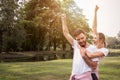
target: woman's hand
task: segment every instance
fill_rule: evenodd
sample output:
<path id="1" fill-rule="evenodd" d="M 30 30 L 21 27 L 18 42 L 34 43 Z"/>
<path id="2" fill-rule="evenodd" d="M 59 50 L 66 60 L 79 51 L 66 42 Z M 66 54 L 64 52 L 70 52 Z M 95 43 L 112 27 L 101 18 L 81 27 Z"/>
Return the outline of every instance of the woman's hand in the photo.
<path id="1" fill-rule="evenodd" d="M 96 12 L 97 12 L 99 8 L 96 4 L 95 11 Z"/>

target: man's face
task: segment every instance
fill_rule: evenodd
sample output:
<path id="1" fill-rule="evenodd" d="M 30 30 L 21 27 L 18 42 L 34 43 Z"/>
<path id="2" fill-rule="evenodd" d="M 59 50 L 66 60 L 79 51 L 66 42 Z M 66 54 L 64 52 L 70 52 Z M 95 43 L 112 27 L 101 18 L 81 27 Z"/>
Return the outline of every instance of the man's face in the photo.
<path id="1" fill-rule="evenodd" d="M 81 47 L 85 47 L 86 45 L 86 38 L 85 34 L 82 33 L 80 34 L 77 36 L 76 35 L 76 39 Z"/>

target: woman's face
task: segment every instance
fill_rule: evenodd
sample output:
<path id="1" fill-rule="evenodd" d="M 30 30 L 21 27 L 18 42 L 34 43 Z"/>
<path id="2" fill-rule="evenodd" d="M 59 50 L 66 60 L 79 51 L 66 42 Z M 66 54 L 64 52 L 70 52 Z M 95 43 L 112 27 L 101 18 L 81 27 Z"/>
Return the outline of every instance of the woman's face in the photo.
<path id="1" fill-rule="evenodd" d="M 99 35 L 97 33 L 96 38 L 96 43 L 99 43 L 100 39 L 99 40 Z"/>
<path id="2" fill-rule="evenodd" d="M 93 39 L 93 43 L 96 44 L 97 42 L 97 37 L 98 36 L 94 35 L 92 41 Z"/>
<path id="3" fill-rule="evenodd" d="M 104 44 L 105 46 L 105 37 L 103 33 L 98 33 L 96 36 L 96 44 Z"/>
<path id="4" fill-rule="evenodd" d="M 96 46 L 97 42 L 98 44 L 100 40 L 99 39 L 99 35 L 97 34 L 98 35 L 94 35 L 93 40 L 93 42 Z"/>

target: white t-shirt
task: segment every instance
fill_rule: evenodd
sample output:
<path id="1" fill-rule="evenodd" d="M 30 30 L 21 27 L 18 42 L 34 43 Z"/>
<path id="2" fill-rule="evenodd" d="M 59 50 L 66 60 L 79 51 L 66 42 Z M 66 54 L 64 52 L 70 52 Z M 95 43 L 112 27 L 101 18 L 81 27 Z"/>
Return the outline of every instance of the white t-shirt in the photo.
<path id="1" fill-rule="evenodd" d="M 108 50 L 107 48 L 101 48 L 99 49 L 97 48 L 96 52 L 101 52 L 105 55 L 102 57 L 99 57 L 99 63 L 104 57 L 105 56 L 107 56 L 109 51 Z"/>
<path id="2" fill-rule="evenodd" d="M 72 71 L 72 75 L 79 75 L 88 71 L 92 71 L 92 70 L 86 63 L 82 57 L 80 53 L 80 49 L 78 47 L 78 43 L 75 39 L 74 41 L 74 45 L 72 46 L 74 50 L 73 59 Z M 86 49 L 91 52 L 92 52 L 92 53 L 96 51 L 96 47 L 92 45 L 91 45 L 87 48 Z M 99 61 L 99 58 L 93 58 L 95 59 L 91 59 L 94 61 Z"/>

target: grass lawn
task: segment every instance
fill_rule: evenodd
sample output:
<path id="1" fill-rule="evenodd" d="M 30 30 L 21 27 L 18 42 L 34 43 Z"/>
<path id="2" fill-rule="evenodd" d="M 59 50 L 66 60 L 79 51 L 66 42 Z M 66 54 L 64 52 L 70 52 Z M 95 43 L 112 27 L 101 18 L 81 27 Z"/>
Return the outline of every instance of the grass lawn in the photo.
<path id="1" fill-rule="evenodd" d="M 0 80 L 68 80 L 70 75 L 71 70 L 72 60 L 70 59 L 66 59 L 62 60 L 57 60 L 41 62 L 22 62 L 6 63 L 0 63 Z M 106 57 L 100 64 L 99 70 L 100 74 L 100 80 L 119 80 L 120 72 L 120 57 Z"/>
<path id="2" fill-rule="evenodd" d="M 108 50 L 112 53 L 120 53 L 120 49 L 110 49 Z"/>

